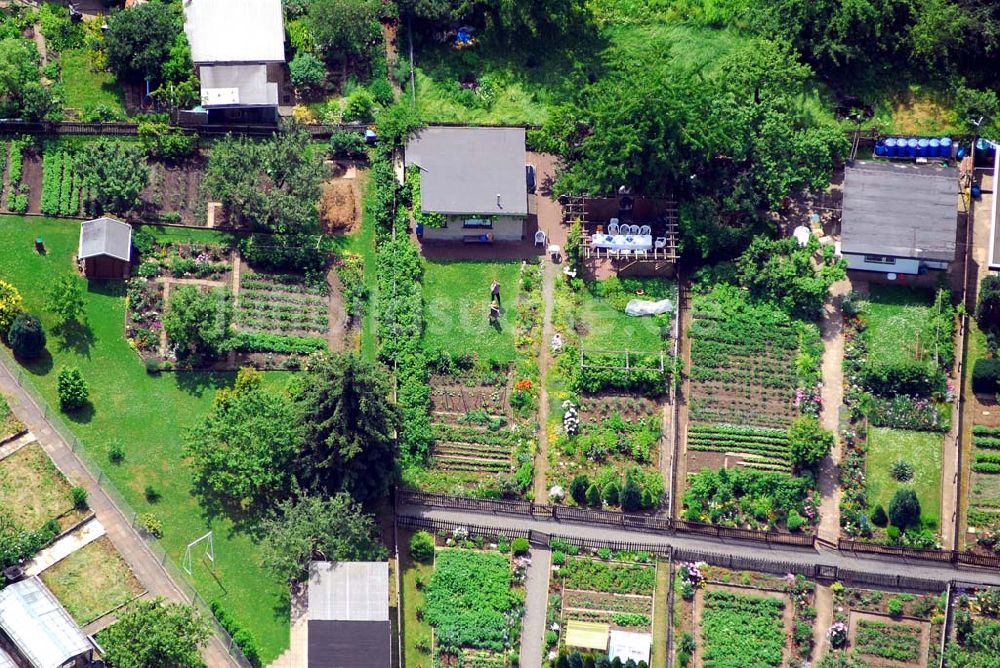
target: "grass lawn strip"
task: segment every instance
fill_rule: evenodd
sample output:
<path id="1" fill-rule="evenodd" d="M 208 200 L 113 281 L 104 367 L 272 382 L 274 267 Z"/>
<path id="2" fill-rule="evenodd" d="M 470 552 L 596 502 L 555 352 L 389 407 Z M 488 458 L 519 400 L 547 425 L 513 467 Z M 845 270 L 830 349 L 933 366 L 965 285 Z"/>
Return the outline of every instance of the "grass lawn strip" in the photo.
<path id="1" fill-rule="evenodd" d="M 706 668 L 737 668 L 770 666 L 776 668 L 781 665 L 786 638 L 783 620 L 784 601 L 774 597 L 743 595 L 715 589 L 704 590 L 704 608 L 701 618 L 702 665 Z"/>
<path id="2" fill-rule="evenodd" d="M 287 584 L 274 580 L 260 568 L 256 544 L 224 517 L 206 518 L 192 490 L 192 477 L 181 456 L 182 433 L 210 409 L 216 389 L 232 385 L 234 374 L 210 373 L 147 374 L 138 356 L 123 337 L 124 286 L 118 283 L 91 281 L 84 292 L 85 314 L 91 336 L 65 344 L 51 336 L 47 355 L 26 367 L 28 378 L 52 406 L 57 405 L 56 377 L 62 365 L 78 366 L 89 385 L 93 410 L 66 419 L 83 445 L 82 454 L 102 468 L 108 479 L 136 512 L 152 512 L 164 522 L 164 536 L 161 542 L 170 557 L 179 563 L 189 542 L 214 528 L 216 574 L 197 564 L 192 580 L 204 600 L 217 599 L 232 616 L 256 635 L 265 662 L 275 659 L 288 645 Z M 51 331 L 52 319 L 44 310 L 47 288 L 57 277 L 73 273 L 72 258 L 78 248 L 79 222 L 0 215 L 0 277 L 19 288 L 28 311 L 39 314 L 46 329 Z M 220 243 L 220 233 L 210 230 L 148 227 L 158 239 Z M 125 446 L 125 461 L 120 465 L 110 465 L 107 454 L 113 442 Z M 265 382 L 282 384 L 289 376 L 281 372 L 265 374 Z M 156 504 L 147 502 L 144 491 L 148 484 L 162 495 Z M 48 253 L 41 255 L 34 252 L 34 239 L 41 233 Z"/>
<path id="3" fill-rule="evenodd" d="M 881 504 L 887 511 L 892 498 L 898 489 L 912 488 L 916 493 L 921 506 L 922 515 L 939 523 L 941 496 L 941 466 L 943 443 L 943 435 L 935 432 L 920 432 L 881 428 L 871 428 L 868 433 L 868 449 L 866 459 L 867 486 L 870 506 L 874 508 L 876 504 Z M 914 466 L 914 478 L 906 483 L 898 482 L 890 476 L 891 465 L 901 458 Z"/>
<path id="4" fill-rule="evenodd" d="M 426 609 L 426 585 L 430 580 L 434 569 L 433 564 L 425 564 L 413 560 L 408 549 L 401 549 L 399 553 L 402 578 L 402 603 L 404 614 L 402 631 L 404 648 L 405 664 L 407 668 L 418 667 L 430 668 L 431 627 L 423 613 Z M 409 544 L 410 533 L 400 533 L 400 544 Z"/>
<path id="5" fill-rule="evenodd" d="M 9 405 L 8 400 L 4 395 L 0 394 L 0 440 L 7 438 L 23 430 L 25 426 L 14 414 Z"/>
<path id="6" fill-rule="evenodd" d="M 515 316 L 519 288 L 520 262 L 455 262 L 426 262 L 423 280 L 426 326 L 424 339 L 426 348 L 459 353 L 474 353 L 481 359 L 505 363 L 514 361 L 516 356 L 514 334 L 516 321 Z M 488 317 L 491 299 L 490 288 L 493 279 L 501 284 L 501 315 L 498 329 L 491 325 Z"/>
<path id="7" fill-rule="evenodd" d="M 917 345 L 923 342 L 925 354 L 933 354 L 929 349 L 934 338 L 925 331 L 926 324 L 931 321 L 931 306 L 934 300 L 933 294 L 928 291 L 896 286 L 882 286 L 872 284 L 870 288 L 870 298 L 867 303 L 868 327 L 878 335 L 869 337 L 869 355 L 872 363 L 895 364 L 913 361 Z"/>
<path id="8" fill-rule="evenodd" d="M 66 528 L 82 517 L 83 513 L 75 512 L 70 492 L 70 485 L 38 443 L 31 443 L 0 462 L 0 506 L 14 510 L 16 518 L 29 530 L 37 530 L 50 519 L 59 518 L 61 528 Z"/>
<path id="9" fill-rule="evenodd" d="M 107 537 L 103 536 L 66 557 L 43 572 L 40 577 L 78 623 L 82 626 L 142 594 L 144 590 L 124 560 Z"/>
<path id="10" fill-rule="evenodd" d="M 91 67 L 88 60 L 88 50 L 84 48 L 78 49 L 65 49 L 60 56 L 62 88 L 66 108 L 91 109 L 100 105 L 108 107 L 119 113 L 124 113 L 123 94 L 120 86 L 115 80 L 114 76 L 107 72 L 95 72 Z"/>

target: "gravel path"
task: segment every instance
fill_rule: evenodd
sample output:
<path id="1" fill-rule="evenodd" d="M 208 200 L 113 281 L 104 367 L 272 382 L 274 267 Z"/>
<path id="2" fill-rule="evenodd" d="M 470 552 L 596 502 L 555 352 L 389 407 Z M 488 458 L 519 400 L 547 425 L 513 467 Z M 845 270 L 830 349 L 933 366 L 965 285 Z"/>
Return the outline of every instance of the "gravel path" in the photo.
<path id="1" fill-rule="evenodd" d="M 812 658 L 817 665 L 829 648 L 826 633 L 834 619 L 834 605 L 833 594 L 829 586 L 817 585 L 814 600 L 814 604 L 817 614 L 813 627 L 813 636 L 814 646 Z"/>
<path id="2" fill-rule="evenodd" d="M 548 546 L 531 546 L 531 563 L 527 570 L 525 585 L 526 589 L 525 612 L 522 623 L 522 634 L 520 650 L 520 666 L 541 666 L 544 648 L 544 638 L 548 596 L 549 573 L 551 566 L 551 554 Z"/>
<path id="3" fill-rule="evenodd" d="M 843 400 L 843 360 L 844 348 L 841 305 L 843 297 L 851 291 L 850 281 L 844 280 L 834 284 L 831 289 L 832 299 L 825 305 L 821 326 L 824 349 L 821 366 L 822 374 L 822 407 L 821 420 L 823 427 L 837 435 L 831 453 L 820 463 L 819 486 L 822 497 L 820 508 L 821 521 L 818 530 L 818 537 L 833 544 L 837 542 L 840 530 L 840 520 L 839 505 L 840 495 L 838 466 L 841 456 L 839 436 L 839 415 Z"/>

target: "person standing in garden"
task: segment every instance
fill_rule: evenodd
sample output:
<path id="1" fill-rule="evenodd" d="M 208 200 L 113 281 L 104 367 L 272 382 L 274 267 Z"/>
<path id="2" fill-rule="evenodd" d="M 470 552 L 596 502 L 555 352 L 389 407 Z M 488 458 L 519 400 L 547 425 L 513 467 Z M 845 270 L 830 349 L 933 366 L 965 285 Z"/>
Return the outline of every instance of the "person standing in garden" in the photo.
<path id="1" fill-rule="evenodd" d="M 491 285 L 491 295 L 492 301 L 496 303 L 497 307 L 499 307 L 501 302 L 500 291 L 500 283 L 494 278 Z"/>

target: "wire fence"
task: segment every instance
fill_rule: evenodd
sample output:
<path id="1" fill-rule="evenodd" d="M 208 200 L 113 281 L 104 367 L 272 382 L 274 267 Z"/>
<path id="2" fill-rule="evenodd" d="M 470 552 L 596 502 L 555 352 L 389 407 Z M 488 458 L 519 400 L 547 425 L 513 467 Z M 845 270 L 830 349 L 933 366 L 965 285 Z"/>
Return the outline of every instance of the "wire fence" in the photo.
<path id="1" fill-rule="evenodd" d="M 38 410 L 72 451 L 86 472 L 94 481 L 129 525 L 134 534 L 149 551 L 185 598 L 210 621 L 220 641 L 232 660 L 239 666 L 247 668 L 252 666 L 226 629 L 221 625 L 208 604 L 201 596 L 169 555 L 160 541 L 141 527 L 139 514 L 125 499 L 112 481 L 89 455 L 81 442 L 56 411 L 51 408 L 39 389 L 4 347 L 0 346 L 0 361 L 8 369 L 18 386 L 23 389 Z"/>

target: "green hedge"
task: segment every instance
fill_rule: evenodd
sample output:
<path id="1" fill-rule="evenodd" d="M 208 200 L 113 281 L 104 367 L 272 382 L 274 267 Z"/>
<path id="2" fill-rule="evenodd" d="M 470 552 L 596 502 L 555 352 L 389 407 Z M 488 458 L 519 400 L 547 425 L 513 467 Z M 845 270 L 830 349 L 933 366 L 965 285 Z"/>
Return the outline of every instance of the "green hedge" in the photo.
<path id="1" fill-rule="evenodd" d="M 236 644 L 250 663 L 256 668 L 262 666 L 256 639 L 250 631 L 244 628 L 226 612 L 218 601 L 214 600 L 210 604 L 210 609 L 215 617 L 231 636 Z"/>
<path id="2" fill-rule="evenodd" d="M 1000 359 L 995 358 L 993 359 L 977 359 L 974 365 L 972 375 L 972 384 L 974 392 L 991 393 L 995 393 L 1000 391 Z"/>

